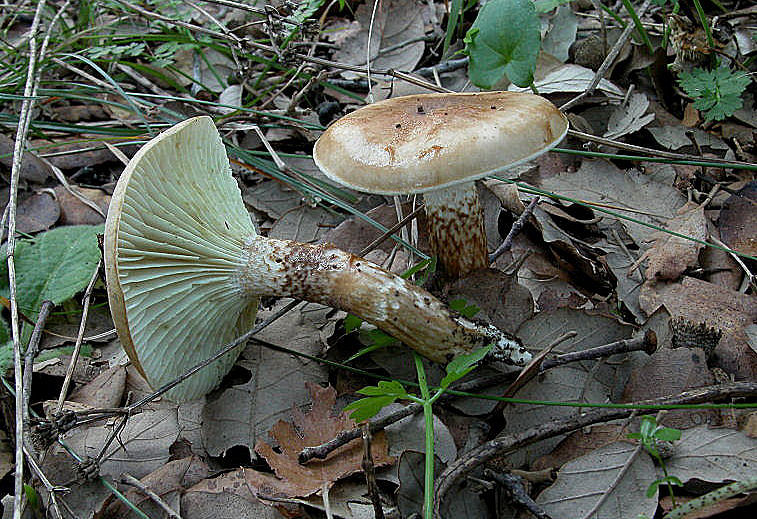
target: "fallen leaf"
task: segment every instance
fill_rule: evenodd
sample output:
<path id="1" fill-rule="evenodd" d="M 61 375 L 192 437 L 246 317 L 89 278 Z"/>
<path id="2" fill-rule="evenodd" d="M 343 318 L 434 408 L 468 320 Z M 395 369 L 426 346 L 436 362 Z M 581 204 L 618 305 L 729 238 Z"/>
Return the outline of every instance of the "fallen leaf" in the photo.
<path id="1" fill-rule="evenodd" d="M 91 207 L 86 204 L 72 194 L 62 186 L 55 187 L 56 197 L 60 206 L 60 223 L 64 225 L 96 225 L 104 222 L 105 218 Z M 103 214 L 106 214 L 112 197 L 100 189 L 84 188 L 77 186 L 72 186 L 77 192 L 94 203 L 101 209 Z"/>
<path id="2" fill-rule="evenodd" d="M 569 5 L 560 5 L 553 14 L 546 17 L 550 23 L 550 27 L 542 41 L 542 51 L 550 54 L 558 59 L 562 62 L 566 62 L 569 57 L 569 48 L 575 42 L 578 28 L 578 19 Z"/>
<path id="3" fill-rule="evenodd" d="M 381 231 L 361 218 L 352 217 L 345 220 L 332 229 L 328 230 L 322 237 L 322 241 L 332 244 L 342 249 L 353 253 L 357 253 L 366 247 L 383 234 Z M 398 220 L 395 206 L 390 204 L 382 204 L 366 212 L 366 216 L 388 228 L 396 224 Z M 420 250 L 426 250 L 428 246 L 425 230 L 426 221 L 425 214 L 422 210 L 416 219 L 419 232 L 419 246 Z M 389 254 L 396 243 L 391 239 L 387 239 L 377 247 Z M 406 215 L 413 211 L 411 203 L 403 203 L 401 212 Z"/>
<path id="4" fill-rule="evenodd" d="M 724 428 L 713 428 L 703 425 L 682 431 L 682 438 L 674 443 L 673 455 L 666 460 L 666 467 L 669 474 L 677 476 L 683 483 L 702 481 L 717 483 L 728 481 L 737 481 L 752 477 L 757 473 L 757 443 L 741 431 Z"/>
<path id="5" fill-rule="evenodd" d="M 618 208 L 631 210 L 634 212 L 615 211 L 646 223 L 660 226 L 676 216 L 676 210 L 687 201 L 672 185 L 675 178 L 675 171 L 670 166 L 648 168 L 646 174 L 633 170 L 624 171 L 604 160 L 584 160 L 577 171 L 573 173 L 566 172 L 549 178 L 542 178 L 539 187 L 573 198 L 613 205 Z M 625 230 L 639 247 L 650 240 L 656 230 L 625 220 L 618 220 Z M 603 219 L 599 229 L 603 229 L 604 221 L 615 219 L 610 214 L 597 212 Z"/>
<path id="6" fill-rule="evenodd" d="M 558 444 L 553 451 L 537 459 L 531 466 L 531 470 L 538 471 L 545 469 L 555 469 L 572 460 L 591 453 L 597 449 L 625 439 L 626 429 L 623 425 L 613 424 L 598 424 L 584 430 L 575 431 Z"/>
<path id="7" fill-rule="evenodd" d="M 565 464 L 558 473 L 556 481 L 536 498 L 536 502 L 552 517 L 585 517 L 595 506 L 599 505 L 598 509 L 591 514 L 591 518 L 602 519 L 635 518 L 641 515 L 652 517 L 657 509 L 657 496 L 647 497 L 646 492 L 648 485 L 657 478 L 654 465 L 650 456 L 642 450 L 638 452 L 635 446 L 621 441 L 603 447 Z M 672 475 L 676 473 L 668 469 Z"/>
<path id="8" fill-rule="evenodd" d="M 749 346 L 744 328 L 757 320 L 757 307 L 754 296 L 748 295 L 691 277 L 684 277 L 682 281 L 674 283 L 646 283 L 642 286 L 639 298 L 643 310 L 648 314 L 655 312 L 660 306 L 664 306 L 673 318 L 680 317 L 691 323 L 703 323 L 722 331 L 723 335 L 715 351 L 715 364 L 724 369 L 727 373 L 735 375 L 738 380 L 753 380 L 757 375 L 757 354 Z"/>
<path id="9" fill-rule="evenodd" d="M 699 252 L 704 245 L 699 243 L 663 232 L 658 232 L 653 235 L 654 243 L 644 254 L 640 256 L 632 266 L 630 270 L 634 270 L 647 258 L 648 264 L 645 274 L 647 280 L 665 281 L 678 279 L 686 270 L 698 265 Z M 666 226 L 668 230 L 703 242 L 708 236 L 704 211 L 704 207 L 692 202 L 688 202 L 679 209 L 676 216 Z"/>
<path id="10" fill-rule="evenodd" d="M 542 95 L 551 93 L 582 92 L 586 90 L 590 85 L 594 78 L 595 73 L 590 69 L 574 64 L 565 64 L 560 67 L 550 72 L 542 78 L 535 81 L 534 85 Z M 598 84 L 597 89 L 616 96 L 623 96 L 623 91 L 618 87 L 606 79 L 602 79 Z M 518 87 L 511 84 L 508 88 L 509 91 L 524 92 L 531 92 L 529 87 Z"/>
<path id="11" fill-rule="evenodd" d="M 278 239 L 286 239 L 304 243 L 310 243 L 315 242 L 342 219 L 332 212 L 327 211 L 320 206 L 314 207 L 301 203 L 299 207 L 289 211 L 276 221 L 269 232 L 269 236 Z"/>
<path id="12" fill-rule="evenodd" d="M 210 476 L 211 470 L 203 460 L 197 456 L 193 456 L 182 459 L 171 461 L 160 467 L 151 473 L 141 478 L 140 482 L 149 490 L 160 497 L 171 509 L 183 517 L 187 518 L 186 512 L 183 508 L 183 495 L 187 489 Z M 127 500 L 141 510 L 150 517 L 163 517 L 165 513 L 151 497 L 145 495 L 143 491 L 127 485 L 124 494 Z M 112 496 L 110 500 L 105 504 L 109 507 L 103 512 L 102 519 L 112 518 L 116 519 L 120 518 L 131 517 L 130 509 L 121 501 Z"/>
<path id="13" fill-rule="evenodd" d="M 623 402 L 631 402 L 679 394 L 684 391 L 714 384 L 714 379 L 707 366 L 705 352 L 698 348 L 680 348 L 676 349 L 660 349 L 633 370 L 623 393 Z M 686 429 L 717 420 L 717 414 L 712 410 L 704 409 L 700 410 L 672 410 L 667 412 L 661 421 L 665 426 Z"/>
<path id="14" fill-rule="evenodd" d="M 623 136 L 637 131 L 643 128 L 652 121 L 655 117 L 654 113 L 647 114 L 646 112 L 649 106 L 649 100 L 645 94 L 638 92 L 634 92 L 626 102 L 616 107 L 610 115 L 604 137 L 610 139 L 616 139 Z"/>
<path id="15" fill-rule="evenodd" d="M 731 248 L 748 255 L 757 256 L 757 181 L 752 181 L 737 192 L 733 194 L 726 200 L 720 213 L 718 224 L 723 242 Z"/>
<path id="16" fill-rule="evenodd" d="M 532 295 L 528 290 L 517 282 L 516 276 L 508 275 L 499 270 L 491 269 L 482 269 L 445 286 L 443 292 L 446 299 L 451 301 L 462 297 L 468 305 L 474 304 L 479 307 L 486 318 L 499 329 L 509 331 L 515 330 L 534 314 L 534 304 Z"/>
<path id="17" fill-rule="evenodd" d="M 328 380 L 327 370 L 317 362 L 285 353 L 271 350 L 254 342 L 246 348 L 237 363 L 236 371 L 245 373 L 248 377 L 242 382 L 238 382 L 214 395 L 204 408 L 201 420 L 202 424 L 203 446 L 211 456 L 219 456 L 234 446 L 251 446 L 256 444 L 279 419 L 289 415 L 292 405 L 303 406 L 310 397 L 303 383 L 307 382 L 318 383 Z M 276 321 L 260 332 L 256 337 L 311 355 L 318 355 L 323 348 L 322 329 L 334 326 L 330 308 L 315 304 L 308 304 L 299 311 L 295 311 Z M 262 310 L 258 313 L 259 319 L 264 319 L 287 302 L 282 302 L 270 311 Z"/>
<path id="18" fill-rule="evenodd" d="M 37 184 L 43 184 L 49 177 L 53 176 L 51 168 L 35 154 L 27 150 L 23 154 L 19 171 L 19 177 L 24 180 Z M 15 143 L 14 139 L 0 133 L 0 164 L 10 173 L 12 165 Z"/>
<path id="19" fill-rule="evenodd" d="M 614 401 L 619 398 L 624 383 L 630 371 L 646 354 L 635 352 L 621 357 L 626 362 L 605 362 L 589 361 L 573 363 L 549 370 L 528 382 L 515 396 L 524 399 L 544 401 L 583 402 L 599 402 Z M 559 344 L 552 352 L 558 354 L 586 349 L 631 337 L 632 327 L 614 319 L 577 310 L 561 309 L 550 312 L 540 312 L 523 324 L 516 333 L 531 351 L 540 351 L 566 332 L 573 330 L 577 332 L 576 336 Z M 581 413 L 580 407 L 561 407 L 525 404 L 508 405 L 503 412 L 506 424 L 501 434 L 511 434 L 555 420 L 566 418 Z M 550 452 L 563 439 L 564 435 L 543 441 L 517 451 L 508 457 L 508 463 L 518 466 Z"/>
<path id="20" fill-rule="evenodd" d="M 17 231 L 31 234 L 48 229 L 56 223 L 60 217 L 61 211 L 59 204 L 48 192 L 43 193 L 35 193 L 21 200 L 18 205 L 17 210 L 17 218 L 16 227 Z"/>
<path id="21" fill-rule="evenodd" d="M 668 125 L 660 127 L 652 127 L 647 129 L 660 145 L 669 150 L 675 151 L 688 146 L 693 146 L 692 142 L 688 135 L 693 131 L 693 137 L 700 147 L 708 147 L 717 150 L 725 150 L 729 149 L 728 145 L 720 139 L 711 134 L 700 129 L 691 129 L 679 124 L 680 125 Z"/>
<path id="22" fill-rule="evenodd" d="M 115 366 L 102 372 L 90 382 L 75 391 L 67 400 L 87 405 L 97 409 L 118 407 L 121 403 L 123 396 L 126 383 L 126 370 L 121 366 Z"/>
<path id="23" fill-rule="evenodd" d="M 339 432 L 353 428 L 355 424 L 344 412 L 332 415 L 337 393 L 331 388 L 323 388 L 316 384 L 307 384 L 313 403 L 310 411 L 304 414 L 297 409 L 293 408 L 293 418 L 291 424 L 280 420 L 271 429 L 270 434 L 277 444 L 278 449 L 260 439 L 255 446 L 255 451 L 267 460 L 275 475 L 242 468 L 213 479 L 215 488 L 223 488 L 241 496 L 305 497 L 320 491 L 325 486 L 332 486 L 337 480 L 360 471 L 363 452 L 361 439 L 357 439 L 334 451 L 324 460 L 314 460 L 305 465 L 300 465 L 297 458 L 303 447 L 318 445 L 333 438 Z M 387 443 L 383 433 L 373 435 L 372 450 L 374 465 L 378 467 L 390 464 L 393 460 L 387 453 Z"/>
<path id="24" fill-rule="evenodd" d="M 425 28 L 429 15 L 427 4 L 412 0 L 385 0 L 376 6 L 374 15 L 374 1 L 360 5 L 355 12 L 355 21 L 360 30 L 354 30 L 342 41 L 340 47 L 334 54 L 333 60 L 354 65 L 365 65 L 368 51 L 370 49 L 371 67 L 412 71 L 423 55 L 425 44 L 421 39 L 425 33 Z M 386 49 L 415 38 L 419 40 L 388 51 Z M 343 77 L 357 77 L 355 72 L 344 72 Z M 333 27 L 332 31 L 338 31 L 339 27 Z"/>

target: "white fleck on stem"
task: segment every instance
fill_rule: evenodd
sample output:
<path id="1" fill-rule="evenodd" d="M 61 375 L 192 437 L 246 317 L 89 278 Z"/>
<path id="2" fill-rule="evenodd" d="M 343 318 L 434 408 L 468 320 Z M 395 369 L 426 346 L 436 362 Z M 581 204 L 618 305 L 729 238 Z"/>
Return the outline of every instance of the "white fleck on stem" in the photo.
<path id="1" fill-rule="evenodd" d="M 253 295 L 293 297 L 334 307 L 356 314 L 404 343 L 432 361 L 444 363 L 456 356 L 493 343 L 495 358 L 523 366 L 531 356 L 517 341 L 490 325 L 476 323 L 452 314 L 444 304 L 425 290 L 359 257 L 328 244 L 312 245 L 251 235 L 246 241 L 244 264 L 239 270 L 236 282 L 243 293 Z"/>
<path id="2" fill-rule="evenodd" d="M 438 269 L 447 280 L 458 280 L 475 270 L 489 267 L 488 253 L 482 213 L 475 182 L 465 182 L 442 189 L 424 193 L 429 232 L 431 252 L 438 257 Z"/>

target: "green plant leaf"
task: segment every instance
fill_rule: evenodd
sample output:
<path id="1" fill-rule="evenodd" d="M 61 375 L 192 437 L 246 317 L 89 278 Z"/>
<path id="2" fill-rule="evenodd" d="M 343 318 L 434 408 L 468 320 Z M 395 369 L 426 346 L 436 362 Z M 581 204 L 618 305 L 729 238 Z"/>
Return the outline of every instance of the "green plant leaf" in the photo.
<path id="1" fill-rule="evenodd" d="M 348 334 L 356 330 L 359 330 L 362 325 L 363 321 L 361 318 L 353 314 L 348 314 L 344 319 L 343 324 L 344 322 L 345 332 Z"/>
<path id="2" fill-rule="evenodd" d="M 470 57 L 469 70 L 469 78 L 475 85 L 490 90 L 505 74 L 512 83 L 523 88 L 533 83 L 533 74 L 540 47 L 540 23 L 531 0 L 491 0 L 481 8 L 475 21 L 465 37 L 466 48 L 465 53 Z"/>
<path id="3" fill-rule="evenodd" d="M 707 70 L 700 68 L 696 68 L 691 72 L 684 72 L 680 74 L 679 84 L 686 93 L 694 99 L 693 107 L 701 111 L 707 121 L 721 120 L 731 115 L 743 105 L 742 94 L 751 81 L 747 75 L 739 73 L 734 73 L 725 67 L 712 70 Z"/>
<path id="4" fill-rule="evenodd" d="M 449 302 L 449 307 L 459 313 L 464 317 L 469 318 L 473 317 L 480 312 L 480 308 L 474 304 L 468 305 L 466 300 L 463 298 L 458 298 Z"/>
<path id="5" fill-rule="evenodd" d="M 357 391 L 357 393 L 368 396 L 393 396 L 396 398 L 402 398 L 408 395 L 402 384 L 393 380 L 388 381 L 379 381 L 377 386 L 367 386 Z"/>
<path id="6" fill-rule="evenodd" d="M 682 434 L 680 430 L 672 428 L 665 427 L 661 427 L 655 431 L 654 435 L 658 440 L 667 441 L 676 441 L 680 439 Z"/>
<path id="7" fill-rule="evenodd" d="M 660 480 L 656 480 L 649 485 L 646 492 L 646 498 L 650 498 L 654 497 L 658 489 L 660 482 Z"/>
<path id="8" fill-rule="evenodd" d="M 446 367 L 446 376 L 440 382 L 441 388 L 447 388 L 451 384 L 464 376 L 474 369 L 477 365 L 491 350 L 492 345 L 478 349 L 468 354 L 458 356 L 448 363 Z"/>
<path id="9" fill-rule="evenodd" d="M 357 422 L 369 419 L 377 414 L 381 409 L 397 400 L 408 396 L 403 386 L 399 382 L 393 381 L 380 381 L 377 386 L 368 386 L 356 391 L 369 397 L 360 399 L 348 405 L 343 409 L 346 411 L 353 411 L 349 416 Z"/>
<path id="10" fill-rule="evenodd" d="M 75 226 L 61 227 L 39 234 L 32 240 L 20 240 L 16 245 L 15 258 L 17 289 L 17 299 L 20 309 L 30 318 L 35 319 L 43 301 L 48 299 L 57 305 L 71 298 L 86 287 L 100 256 L 96 234 L 104 232 L 104 225 L 97 226 Z M 0 294 L 9 297 L 9 287 L 7 261 L 1 261 L 0 266 Z M 6 244 L 0 248 L 0 256 L 4 260 L 6 255 Z"/>

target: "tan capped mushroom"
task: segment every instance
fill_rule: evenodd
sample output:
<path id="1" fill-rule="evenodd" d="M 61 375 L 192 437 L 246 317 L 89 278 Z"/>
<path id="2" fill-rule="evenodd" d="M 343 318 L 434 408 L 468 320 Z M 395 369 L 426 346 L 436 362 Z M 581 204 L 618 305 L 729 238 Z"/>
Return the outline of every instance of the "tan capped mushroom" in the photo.
<path id="1" fill-rule="evenodd" d="M 483 219 L 475 185 L 476 180 L 533 159 L 549 150 L 563 139 L 568 129 L 567 119 L 552 103 L 536 95 L 511 92 L 428 94 L 392 98 L 363 107 L 334 122 L 316 142 L 313 152 L 314 160 L 323 173 L 336 182 L 360 191 L 387 195 L 424 193 L 432 253 L 438 257 L 440 271 L 449 279 L 459 279 L 474 270 L 489 267 Z"/>
<path id="2" fill-rule="evenodd" d="M 455 356 L 494 342 L 495 358 L 523 366 L 531 357 L 517 341 L 489 325 L 475 323 L 452 313 L 431 294 L 361 258 L 327 245 L 310 245 L 260 236 L 252 223 L 230 169 L 224 145 L 210 117 L 197 117 L 178 124 L 145 144 L 127 165 L 114 191 L 106 223 L 104 253 L 110 308 L 122 345 L 133 363 L 154 389 L 168 383 L 253 327 L 259 296 L 285 296 L 321 303 L 355 313 L 434 361 L 445 362 Z M 170 390 L 169 397 L 180 402 L 197 398 L 214 389 L 234 363 L 237 355 L 229 354 Z"/>

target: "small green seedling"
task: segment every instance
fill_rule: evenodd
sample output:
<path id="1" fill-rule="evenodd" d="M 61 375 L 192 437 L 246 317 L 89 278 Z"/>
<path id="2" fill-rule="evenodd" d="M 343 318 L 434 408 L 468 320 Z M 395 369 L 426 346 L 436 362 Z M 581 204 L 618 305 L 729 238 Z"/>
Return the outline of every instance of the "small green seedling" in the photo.
<path id="1" fill-rule="evenodd" d="M 376 415 L 382 408 L 398 400 L 407 400 L 422 405 L 424 414 L 425 436 L 424 519 L 431 519 L 433 510 L 434 441 L 433 418 L 432 405 L 449 387 L 453 383 L 472 371 L 491 350 L 491 345 L 474 351 L 470 354 L 457 356 L 446 367 L 446 374 L 432 395 L 426 380 L 425 370 L 420 356 L 414 353 L 420 392 L 420 396 L 408 393 L 405 387 L 397 381 L 381 381 L 375 386 L 370 386 L 360 389 L 358 393 L 367 396 L 346 406 L 344 411 L 353 411 L 350 416 L 357 421 L 361 421 L 369 419 Z"/>
<path id="2" fill-rule="evenodd" d="M 658 425 L 654 416 L 643 416 L 639 433 L 629 433 L 627 437 L 633 439 L 638 439 L 643 447 L 651 456 L 657 460 L 663 471 L 664 477 L 659 478 L 651 483 L 648 488 L 646 495 L 651 498 L 657 492 L 658 488 L 661 484 L 667 485 L 669 490 L 672 502 L 674 507 L 676 506 L 675 498 L 673 493 L 672 486 L 683 486 L 679 478 L 669 475 L 664 461 L 664 457 L 660 451 L 659 442 L 672 442 L 681 439 L 681 431 L 677 429 L 665 427 Z"/>

